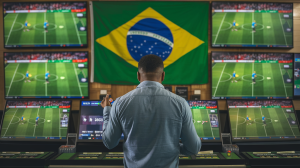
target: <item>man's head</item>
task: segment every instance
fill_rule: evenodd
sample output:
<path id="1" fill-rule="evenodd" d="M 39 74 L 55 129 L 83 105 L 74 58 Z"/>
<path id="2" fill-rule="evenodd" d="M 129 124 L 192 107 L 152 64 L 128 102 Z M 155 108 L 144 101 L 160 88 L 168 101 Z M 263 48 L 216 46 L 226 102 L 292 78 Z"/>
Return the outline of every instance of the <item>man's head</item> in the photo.
<path id="1" fill-rule="evenodd" d="M 155 55 L 149 54 L 151 55 L 147 55 L 141 58 L 138 64 L 138 69 L 137 76 L 138 74 L 138 79 L 140 82 L 147 81 L 155 81 L 160 83 L 164 80 L 165 74 L 164 70 L 164 66 L 163 62 L 161 58 Z"/>

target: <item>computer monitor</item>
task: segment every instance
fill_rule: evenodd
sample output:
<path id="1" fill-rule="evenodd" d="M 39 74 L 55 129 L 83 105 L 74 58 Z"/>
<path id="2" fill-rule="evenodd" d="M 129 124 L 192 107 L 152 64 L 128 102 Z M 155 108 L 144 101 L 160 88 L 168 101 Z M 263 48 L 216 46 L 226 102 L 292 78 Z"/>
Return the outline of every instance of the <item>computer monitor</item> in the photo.
<path id="1" fill-rule="evenodd" d="M 44 141 L 48 140 L 53 141 L 66 141 L 67 131 L 68 133 L 69 118 L 71 107 L 71 101 L 59 100 L 7 100 L 6 105 L 3 117 L 1 124 L 1 133 L 0 140 L 9 141 Z"/>
<path id="2" fill-rule="evenodd" d="M 296 54 L 294 54 L 295 59 L 293 60 L 295 61 L 294 64 L 294 98 L 296 99 L 300 99 L 300 54 L 298 53 Z"/>
<path id="3" fill-rule="evenodd" d="M 292 100 L 227 100 L 228 107 L 230 119 L 230 126 L 231 130 L 232 140 L 236 142 L 239 141 L 278 141 L 295 140 L 299 140 L 300 136 L 299 127 L 297 118 L 296 113 L 294 109 Z"/>
<path id="4" fill-rule="evenodd" d="M 188 101 L 188 103 L 190 107 L 193 118 L 193 122 L 196 129 L 196 132 L 203 142 L 204 141 L 209 142 L 207 141 L 212 141 L 216 142 L 217 141 L 221 141 L 220 136 L 220 130 L 219 117 L 218 106 L 217 101 Z"/>
<path id="5" fill-rule="evenodd" d="M 88 83 L 89 79 L 88 68 L 89 61 L 88 60 L 88 52 L 15 52 L 4 52 L 5 98 L 8 99 L 38 98 L 65 99 L 83 99 L 89 97 L 89 87 Z"/>
<path id="6" fill-rule="evenodd" d="M 4 34 L 3 39 L 5 48 L 49 48 L 53 47 L 58 48 L 64 48 L 73 47 L 80 48 L 87 47 L 87 2 L 62 2 L 64 1 L 56 2 L 43 2 L 3 2 L 3 14 Z"/>
<path id="7" fill-rule="evenodd" d="M 278 53 L 240 52 L 212 52 L 212 70 L 212 99 L 293 99 L 293 59 L 294 57 L 292 53 Z"/>
<path id="8" fill-rule="evenodd" d="M 226 2 L 224 1 L 220 2 L 214 1 L 212 4 L 212 15 L 211 36 L 212 34 L 211 43 L 211 47 L 222 48 L 228 48 L 232 47 L 239 48 L 243 47 L 244 48 L 293 48 L 293 3 L 256 2 Z"/>
<path id="9" fill-rule="evenodd" d="M 90 142 L 97 141 L 102 141 L 103 127 L 103 109 L 101 105 L 101 101 L 97 100 L 93 100 L 95 101 L 81 101 L 80 111 L 79 124 L 78 138 L 78 142 L 82 142 L 86 141 Z M 122 134 L 121 139 L 125 138 Z"/>

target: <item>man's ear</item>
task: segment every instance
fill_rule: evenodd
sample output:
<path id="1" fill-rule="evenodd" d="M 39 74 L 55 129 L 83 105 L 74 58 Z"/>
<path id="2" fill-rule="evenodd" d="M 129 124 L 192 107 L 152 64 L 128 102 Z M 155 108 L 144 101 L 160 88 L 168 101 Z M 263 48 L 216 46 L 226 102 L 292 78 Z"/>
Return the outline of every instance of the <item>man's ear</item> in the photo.
<path id="1" fill-rule="evenodd" d="M 162 83 L 163 82 L 165 77 L 165 72 L 163 72 L 161 78 Z"/>
<path id="2" fill-rule="evenodd" d="M 141 76 L 138 70 L 137 74 L 137 78 L 139 82 L 141 80 Z"/>

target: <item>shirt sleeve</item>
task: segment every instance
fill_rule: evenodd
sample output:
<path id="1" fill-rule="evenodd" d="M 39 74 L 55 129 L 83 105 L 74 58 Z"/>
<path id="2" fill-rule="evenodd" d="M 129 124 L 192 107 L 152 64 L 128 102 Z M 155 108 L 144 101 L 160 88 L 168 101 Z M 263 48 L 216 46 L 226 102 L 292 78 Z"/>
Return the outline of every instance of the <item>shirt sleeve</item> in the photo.
<path id="1" fill-rule="evenodd" d="M 108 106 L 105 107 L 103 111 L 103 117 L 104 121 L 103 126 L 103 133 L 102 137 L 103 143 L 108 149 L 111 149 L 118 145 L 119 142 L 121 137 L 122 132 L 122 128 L 119 119 L 116 114 L 117 114 L 116 108 L 117 104 L 117 103 L 115 100 L 112 107 Z"/>
<path id="2" fill-rule="evenodd" d="M 189 106 L 186 101 L 183 106 L 183 120 L 181 134 L 181 139 L 182 143 L 180 143 L 180 153 L 188 156 L 197 154 L 200 150 L 201 146 L 201 141 L 196 132 L 193 122 L 191 111 Z"/>

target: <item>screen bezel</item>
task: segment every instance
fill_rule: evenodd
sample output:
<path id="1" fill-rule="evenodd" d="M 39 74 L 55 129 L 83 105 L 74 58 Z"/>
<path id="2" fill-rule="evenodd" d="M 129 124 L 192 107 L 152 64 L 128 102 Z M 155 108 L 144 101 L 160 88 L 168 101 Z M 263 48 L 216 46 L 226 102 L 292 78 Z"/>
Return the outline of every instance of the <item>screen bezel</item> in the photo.
<path id="1" fill-rule="evenodd" d="M 293 97 L 294 95 L 293 99 L 298 100 L 300 100 L 300 95 L 295 95 L 295 87 L 294 89 L 295 84 L 295 80 L 293 80 Z M 293 70 L 296 70 L 295 69 L 295 67 L 296 61 L 295 63 L 296 54 L 299 54 L 300 57 L 300 53 L 294 53 L 293 66 Z M 295 79 L 294 72 L 295 71 L 293 71 L 293 75 Z"/>
<path id="2" fill-rule="evenodd" d="M 232 99 L 230 100 L 226 100 L 226 103 L 228 111 L 228 116 L 229 126 L 231 137 L 232 142 L 258 142 L 262 141 L 267 142 L 265 141 L 270 141 L 274 142 L 274 141 L 278 142 L 291 141 L 299 141 L 300 139 L 300 138 L 295 138 L 291 139 L 287 138 L 279 139 L 271 139 L 264 138 L 266 139 L 242 139 L 236 140 L 238 139 L 234 139 L 232 132 L 230 116 L 229 109 L 228 101 L 264 101 L 273 100 L 286 101 L 288 100 L 292 101 L 293 108 L 296 119 L 297 125 L 299 130 L 300 130 L 299 123 L 296 111 L 294 105 L 294 103 L 292 99 L 261 99 L 262 100 L 253 99 L 247 100 L 249 99 Z"/>
<path id="3" fill-rule="evenodd" d="M 87 14 L 86 25 L 87 34 L 86 38 L 87 44 L 84 46 L 80 47 L 76 46 L 66 47 L 6 47 L 5 42 L 5 38 L 3 38 L 3 47 L 6 49 L 43 49 L 47 48 L 49 49 L 68 48 L 88 48 L 89 46 L 89 42 L 88 38 L 90 33 L 89 32 L 89 19 L 90 21 L 89 12 L 89 3 L 86 1 L 44 1 L 46 2 L 41 1 L 25 2 L 16 2 L 17 1 L 13 2 L 2 2 L 2 10 L 4 15 L 4 4 L 5 3 L 61 3 L 68 2 L 85 3 L 86 5 L 86 16 Z M 5 29 L 4 20 L 4 16 L 3 17 L 3 37 L 5 36 L 4 27 Z"/>
<path id="4" fill-rule="evenodd" d="M 6 111 L 7 103 L 10 101 L 38 101 L 40 100 L 24 99 L 18 100 L 7 100 L 5 106 L 2 117 L 0 121 L 0 141 L 39 141 L 46 142 L 44 141 L 59 142 L 67 142 L 67 134 L 65 139 L 43 139 L 25 138 L 3 138 L 1 137 L 2 127 L 3 124 Z M 67 133 L 68 135 L 70 124 L 70 119 L 72 108 L 72 100 L 54 99 L 43 99 L 40 101 L 70 101 L 70 108 L 68 124 Z"/>
<path id="5" fill-rule="evenodd" d="M 220 140 L 205 140 L 201 139 L 201 137 L 199 137 L 203 143 L 204 142 L 221 142 L 222 141 L 221 134 L 222 133 L 221 129 L 220 114 L 219 109 L 218 100 L 187 100 L 188 104 L 190 101 L 215 101 L 217 106 L 217 109 L 218 113 L 217 111 L 219 126 L 219 136 Z M 194 126 L 194 123 L 193 124 Z"/>
<path id="6" fill-rule="evenodd" d="M 85 51 L 66 51 L 64 52 L 71 52 L 75 53 L 76 52 L 85 53 L 87 54 L 88 62 L 88 68 L 87 66 L 88 72 L 88 76 L 87 81 L 88 85 L 87 87 L 88 91 L 88 95 L 83 98 L 60 98 L 62 99 L 57 98 L 53 98 L 54 101 L 54 99 L 65 100 L 81 100 L 81 99 L 85 100 L 89 99 L 90 95 L 90 82 L 89 84 L 90 78 L 90 61 L 89 52 Z M 3 52 L 3 67 L 4 85 L 5 83 L 5 59 L 4 55 L 7 53 L 63 53 L 64 51 L 52 52 L 40 51 L 42 52 Z M 41 99 L 45 100 L 48 99 L 52 99 L 51 96 L 44 98 L 39 98 L 27 96 L 21 96 L 27 98 L 7 98 L 6 95 L 6 89 L 4 86 L 4 99 L 7 100 L 20 100 L 18 101 L 29 99 Z M 10 96 L 13 97 L 20 97 L 18 96 Z M 54 97 L 58 97 L 60 96 L 56 96 Z"/>
<path id="7" fill-rule="evenodd" d="M 226 3 L 224 2 L 233 3 L 274 3 L 287 4 L 291 4 L 292 6 L 293 14 L 294 12 L 294 3 L 280 2 L 265 2 L 255 1 L 257 2 L 249 1 L 244 1 L 246 2 L 238 1 L 213 1 L 211 2 L 210 11 L 210 17 L 211 15 L 210 23 L 210 29 L 211 33 L 210 38 L 211 38 L 210 47 L 213 48 L 230 48 L 235 49 L 233 48 L 245 49 L 249 48 L 250 49 L 288 49 L 286 50 L 294 48 L 294 20 L 293 21 L 293 29 L 292 42 L 292 46 L 290 47 L 274 47 L 276 48 L 270 47 L 238 47 L 213 47 L 213 40 L 212 42 L 213 36 L 212 30 L 213 28 L 213 18 L 212 11 L 213 3 L 221 2 Z M 293 20 L 294 19 L 294 15 L 291 16 L 293 16 Z M 225 44 L 223 45 L 228 45 L 226 44 Z"/>
<path id="8" fill-rule="evenodd" d="M 292 60 L 293 69 L 294 71 L 295 63 L 294 65 L 295 54 L 293 53 L 286 53 L 278 52 L 280 53 L 274 52 L 234 52 L 230 51 L 232 52 L 212 51 L 211 54 L 210 64 L 211 70 L 211 82 L 210 86 L 211 92 L 211 99 L 213 100 L 252 100 L 256 98 L 256 97 L 245 99 L 244 99 L 240 97 L 231 97 L 228 99 L 226 99 L 226 96 L 224 99 L 220 99 L 222 98 L 220 96 L 219 99 L 213 98 L 213 80 L 212 82 L 213 76 L 213 68 L 212 64 L 213 57 L 213 53 L 238 53 L 242 54 L 246 53 L 263 53 L 261 54 L 267 53 L 284 54 L 291 54 L 293 59 Z M 292 89 L 293 94 L 292 95 L 293 97 L 289 97 L 289 99 L 273 99 L 276 100 L 289 100 L 294 99 L 294 89 L 292 86 L 293 91 Z M 294 87 L 294 73 L 293 75 L 293 79 L 292 83 Z M 269 100 L 273 100 L 271 99 L 266 99 Z M 263 100 L 265 99 L 261 99 L 259 100 Z M 268 96 L 271 97 L 273 96 Z M 267 95 L 266 97 L 268 97 Z M 299 98 L 300 100 L 300 97 Z"/>

